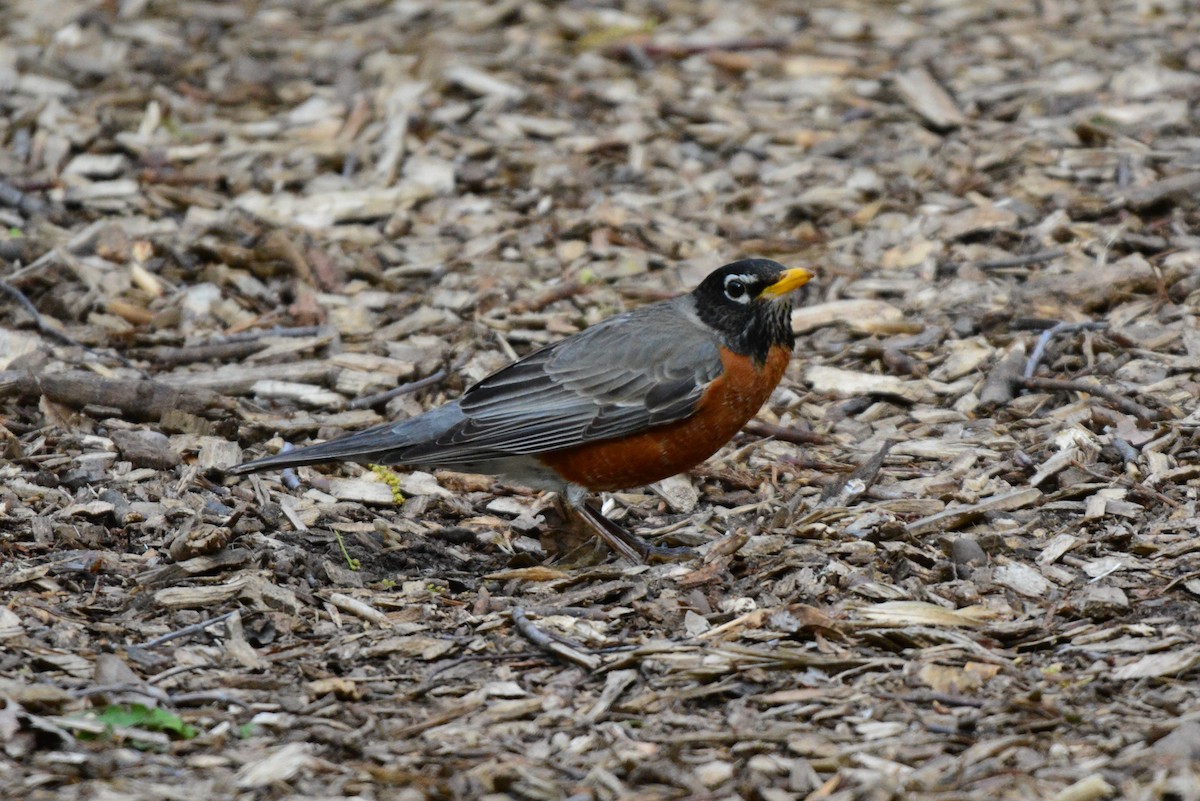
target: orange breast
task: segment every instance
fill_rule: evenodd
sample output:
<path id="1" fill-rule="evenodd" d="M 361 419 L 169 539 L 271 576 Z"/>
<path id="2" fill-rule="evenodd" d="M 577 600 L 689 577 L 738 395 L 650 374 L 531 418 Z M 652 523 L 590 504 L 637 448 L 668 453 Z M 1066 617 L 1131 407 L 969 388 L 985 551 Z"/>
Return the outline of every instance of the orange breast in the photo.
<path id="1" fill-rule="evenodd" d="M 790 348 L 776 346 L 771 349 L 764 365 L 756 367 L 750 358 L 722 352 L 723 373 L 709 387 L 693 415 L 681 421 L 648 429 L 632 436 L 594 442 L 541 455 L 541 461 L 568 481 L 595 491 L 608 491 L 645 485 L 682 472 L 705 460 L 731 439 L 763 405 L 779 382 L 790 358 Z"/>

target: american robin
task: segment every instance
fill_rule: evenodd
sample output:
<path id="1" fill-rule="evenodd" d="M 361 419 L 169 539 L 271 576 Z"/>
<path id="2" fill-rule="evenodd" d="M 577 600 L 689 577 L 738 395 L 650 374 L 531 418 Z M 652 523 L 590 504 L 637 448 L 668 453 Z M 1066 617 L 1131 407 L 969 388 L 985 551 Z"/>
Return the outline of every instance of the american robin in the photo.
<path id="1" fill-rule="evenodd" d="M 480 380 L 454 401 L 402 422 L 388 423 L 319 444 L 242 464 L 232 470 L 234 474 L 336 461 L 442 469 L 499 475 L 532 488 L 558 491 L 615 551 L 636 560 L 660 553 L 586 505 L 587 493 L 641 486 L 682 472 L 705 460 L 729 440 L 758 411 L 780 381 L 795 343 L 790 321 L 791 293 L 812 277 L 804 268 L 787 269 L 772 260 L 747 258 L 712 271 L 691 293 L 620 314 L 536 351 Z"/>

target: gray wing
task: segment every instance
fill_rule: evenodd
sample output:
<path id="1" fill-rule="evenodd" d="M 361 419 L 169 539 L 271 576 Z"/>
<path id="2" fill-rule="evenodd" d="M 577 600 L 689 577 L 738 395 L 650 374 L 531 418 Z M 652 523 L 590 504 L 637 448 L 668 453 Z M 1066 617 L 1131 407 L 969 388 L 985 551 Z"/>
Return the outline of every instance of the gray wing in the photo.
<path id="1" fill-rule="evenodd" d="M 456 404 L 464 418 L 439 436 L 404 449 L 403 462 L 451 465 L 507 455 L 536 454 L 627 434 L 690 417 L 708 385 L 723 372 L 716 339 L 697 324 L 680 306 L 686 297 L 613 317 L 499 370 L 468 389 Z"/>

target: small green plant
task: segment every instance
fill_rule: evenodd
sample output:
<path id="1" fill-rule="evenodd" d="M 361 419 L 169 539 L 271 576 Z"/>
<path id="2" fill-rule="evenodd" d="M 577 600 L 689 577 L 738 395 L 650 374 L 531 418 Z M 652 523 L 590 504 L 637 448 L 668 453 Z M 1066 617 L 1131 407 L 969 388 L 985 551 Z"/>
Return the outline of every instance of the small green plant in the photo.
<path id="1" fill-rule="evenodd" d="M 117 704 L 102 708 L 95 715 L 96 719 L 105 724 L 111 739 L 113 729 L 122 728 L 132 728 L 152 732 L 163 732 L 174 738 L 186 740 L 194 738 L 200 734 L 198 729 L 183 721 L 178 715 L 158 707 L 151 708 L 140 704 Z M 139 741 L 132 736 L 127 742 L 135 748 L 148 749 L 155 748 L 158 744 Z M 81 739 L 98 739 L 101 735 L 92 735 L 80 734 Z"/>
<path id="2" fill-rule="evenodd" d="M 351 556 L 347 549 L 343 538 L 340 533 L 335 530 L 334 533 L 336 540 L 349 569 L 353 571 L 359 570 L 361 566 L 360 560 Z"/>

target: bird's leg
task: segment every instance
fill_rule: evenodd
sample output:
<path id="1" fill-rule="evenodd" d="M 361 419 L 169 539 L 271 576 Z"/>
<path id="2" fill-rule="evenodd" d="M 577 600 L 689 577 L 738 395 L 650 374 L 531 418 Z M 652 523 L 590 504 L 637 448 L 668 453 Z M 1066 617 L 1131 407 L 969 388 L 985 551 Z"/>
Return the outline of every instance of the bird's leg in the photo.
<path id="1" fill-rule="evenodd" d="M 678 561 L 696 556 L 694 549 L 684 547 L 670 547 L 651 545 L 606 517 L 602 512 L 586 502 L 586 492 L 577 492 L 573 486 L 565 494 L 566 508 L 574 513 L 582 520 L 617 554 L 636 564 Z"/>

